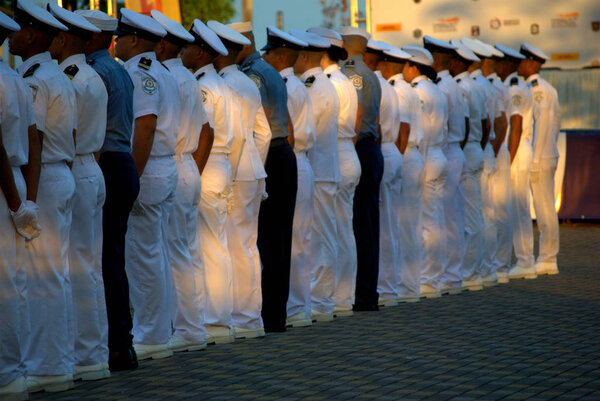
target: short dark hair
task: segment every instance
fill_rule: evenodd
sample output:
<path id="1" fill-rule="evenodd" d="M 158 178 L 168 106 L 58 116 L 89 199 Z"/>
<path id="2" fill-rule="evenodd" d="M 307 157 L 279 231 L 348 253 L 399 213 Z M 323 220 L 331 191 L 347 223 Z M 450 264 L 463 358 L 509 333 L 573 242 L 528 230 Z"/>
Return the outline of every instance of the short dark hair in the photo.
<path id="1" fill-rule="evenodd" d="M 346 50 L 343 48 L 336 46 L 332 46 L 327 49 L 327 54 L 329 58 L 333 61 L 337 63 L 339 61 L 344 60 L 348 58 L 348 54 Z"/>

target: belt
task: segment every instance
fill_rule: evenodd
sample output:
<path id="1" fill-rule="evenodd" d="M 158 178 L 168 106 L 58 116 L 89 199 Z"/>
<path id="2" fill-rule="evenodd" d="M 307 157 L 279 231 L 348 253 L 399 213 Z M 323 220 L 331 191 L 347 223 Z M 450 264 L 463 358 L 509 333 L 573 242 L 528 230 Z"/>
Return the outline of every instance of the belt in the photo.
<path id="1" fill-rule="evenodd" d="M 151 155 L 149 156 L 149 160 L 151 159 L 153 160 L 158 159 L 171 158 L 175 155 L 171 154 L 169 155 L 161 155 L 157 156 Z"/>
<path id="2" fill-rule="evenodd" d="M 367 139 L 376 140 L 376 136 L 370 133 L 360 133 L 357 140 Z"/>
<path id="3" fill-rule="evenodd" d="M 179 162 L 187 160 L 193 160 L 193 156 L 191 152 L 187 152 L 189 153 L 176 154 L 174 157 L 175 160 Z"/>
<path id="4" fill-rule="evenodd" d="M 345 137 L 341 138 L 338 138 L 338 142 L 352 142 L 354 138 L 352 137 Z"/>
<path id="5" fill-rule="evenodd" d="M 96 162 L 96 160 L 93 153 L 88 153 L 84 154 L 78 154 L 74 157 L 73 162 L 77 162 L 81 163 L 88 162 Z"/>
<path id="6" fill-rule="evenodd" d="M 272 147 L 277 147 L 282 146 L 286 144 L 288 144 L 287 138 L 282 137 L 279 137 L 271 139 L 270 145 L 270 149 Z"/>
<path id="7" fill-rule="evenodd" d="M 67 161 L 65 160 L 59 160 L 61 161 L 47 162 L 42 162 L 41 165 L 42 167 L 58 165 L 66 165 Z"/>

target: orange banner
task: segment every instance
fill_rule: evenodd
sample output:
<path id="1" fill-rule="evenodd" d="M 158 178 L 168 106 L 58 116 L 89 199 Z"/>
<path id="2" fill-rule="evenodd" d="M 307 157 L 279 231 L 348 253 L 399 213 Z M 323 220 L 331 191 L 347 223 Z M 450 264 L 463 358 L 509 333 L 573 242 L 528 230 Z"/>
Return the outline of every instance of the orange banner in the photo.
<path id="1" fill-rule="evenodd" d="M 401 31 L 402 29 L 402 25 L 401 23 L 398 23 L 394 24 L 377 24 L 376 27 L 376 31 L 378 32 L 382 32 Z"/>
<path id="2" fill-rule="evenodd" d="M 149 15 L 151 10 L 155 9 L 163 13 L 170 18 L 179 22 L 181 22 L 181 13 L 179 5 L 179 1 L 167 0 L 126 0 L 125 4 L 127 8 L 137 12 Z"/>

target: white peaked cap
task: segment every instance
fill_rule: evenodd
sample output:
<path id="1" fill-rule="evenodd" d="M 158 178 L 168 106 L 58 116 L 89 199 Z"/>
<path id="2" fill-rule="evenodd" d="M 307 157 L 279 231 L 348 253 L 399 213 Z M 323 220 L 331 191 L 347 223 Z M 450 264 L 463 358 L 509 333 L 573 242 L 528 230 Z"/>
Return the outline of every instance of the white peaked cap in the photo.
<path id="1" fill-rule="evenodd" d="M 522 54 L 527 58 L 532 58 L 537 59 L 540 61 L 545 61 L 550 60 L 550 57 L 545 54 L 542 50 L 534 46 L 527 43 L 523 43 L 521 46 L 521 54 Z"/>
<path id="2" fill-rule="evenodd" d="M 457 47 L 456 51 L 455 49 L 456 54 L 466 60 L 473 62 L 480 62 L 481 60 L 477 55 L 466 46 L 459 40 L 454 38 L 450 40 L 451 44 Z"/>
<path id="3" fill-rule="evenodd" d="M 177 40 L 181 42 L 185 42 L 190 43 L 194 41 L 194 37 L 178 22 L 169 18 L 158 10 L 152 10 L 151 12 L 152 18 L 158 22 L 167 32 L 166 39 L 169 39 L 169 36 L 175 37 L 171 39 Z"/>
<path id="4" fill-rule="evenodd" d="M 461 39 L 461 43 L 467 47 L 479 57 L 482 58 L 491 58 L 492 54 L 485 46 L 470 38 L 464 37 Z"/>
<path id="5" fill-rule="evenodd" d="M 395 47 L 391 47 L 391 48 L 384 51 L 383 52 L 387 59 L 392 59 L 388 61 L 392 61 L 396 60 L 400 62 L 403 62 L 413 57 L 412 54 Z"/>
<path id="6" fill-rule="evenodd" d="M 13 32 L 21 31 L 20 30 L 21 28 L 19 24 L 2 12 L 0 10 L 0 28 Z"/>
<path id="7" fill-rule="evenodd" d="M 307 30 L 307 32 L 313 33 L 318 35 L 326 39 L 333 46 L 342 47 L 343 43 L 342 36 L 337 32 L 333 30 L 327 28 L 321 27 L 312 27 Z"/>
<path id="8" fill-rule="evenodd" d="M 63 31 L 67 31 L 69 29 L 59 21 L 46 10 L 33 4 L 30 0 L 16 0 L 16 5 L 15 16 L 19 18 L 22 16 L 31 20 L 32 19 L 42 24 L 49 26 L 49 27 Z"/>
<path id="9" fill-rule="evenodd" d="M 228 27 L 229 27 L 240 33 L 246 33 L 251 32 L 253 31 L 253 27 L 251 22 L 247 21 L 245 22 L 237 22 L 229 24 Z"/>
<path id="10" fill-rule="evenodd" d="M 249 39 L 237 31 L 217 21 L 211 20 L 205 24 L 221 38 L 239 45 L 244 46 L 250 45 L 251 43 Z"/>
<path id="11" fill-rule="evenodd" d="M 118 24 L 118 20 L 99 10 L 76 10 L 75 13 L 81 15 L 89 22 L 98 28 L 102 31 L 110 32 L 116 30 Z"/>
<path id="12" fill-rule="evenodd" d="M 203 22 L 196 18 L 190 31 L 195 37 L 196 42 L 199 38 L 202 43 L 197 43 L 201 46 L 205 44 L 211 48 L 215 52 L 221 55 L 226 56 L 228 55 L 228 51 L 219 38 L 216 33 L 206 26 Z"/>
<path id="13" fill-rule="evenodd" d="M 350 26 L 343 26 L 342 29 L 341 36 L 360 36 L 366 39 L 367 40 L 369 40 L 371 36 L 370 35 L 366 30 L 361 28 Z"/>
<path id="14" fill-rule="evenodd" d="M 57 5 L 52 3 L 48 3 L 47 7 L 49 12 L 58 20 L 68 28 L 71 33 L 76 34 L 77 30 L 81 30 L 93 33 L 98 33 L 102 31 L 94 25 L 87 21 L 84 17 L 80 15 L 67 10 Z"/>
<path id="15" fill-rule="evenodd" d="M 430 52 L 426 49 L 422 47 L 416 46 L 406 46 L 401 49 L 405 52 L 411 55 L 410 61 L 419 64 L 427 66 L 432 66 L 433 62 L 433 57 Z"/>
<path id="16" fill-rule="evenodd" d="M 524 56 L 517 51 L 513 49 L 498 43 L 496 45 L 495 43 L 495 48 L 501 51 L 505 56 L 506 57 L 518 60 L 521 60 L 525 58 Z"/>
<path id="17" fill-rule="evenodd" d="M 291 30 L 290 34 L 296 38 L 300 39 L 308 44 L 307 50 L 323 51 L 327 50 L 331 46 L 330 42 L 321 36 L 314 33 L 304 31 L 296 30 Z"/>

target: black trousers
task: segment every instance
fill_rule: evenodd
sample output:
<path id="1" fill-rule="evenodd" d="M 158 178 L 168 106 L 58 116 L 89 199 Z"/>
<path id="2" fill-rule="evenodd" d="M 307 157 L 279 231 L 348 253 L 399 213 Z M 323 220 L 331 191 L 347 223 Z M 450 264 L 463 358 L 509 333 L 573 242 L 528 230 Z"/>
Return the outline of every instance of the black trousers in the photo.
<path id="1" fill-rule="evenodd" d="M 138 173 L 130 153 L 124 152 L 105 152 L 100 155 L 99 165 L 104 175 L 106 190 L 106 199 L 103 209 L 103 234 L 102 271 L 104 283 L 109 330 L 108 345 L 110 352 L 121 352 L 132 346 L 132 322 L 129 301 L 129 290 L 128 281 L 125 271 L 125 238 L 129 214 L 138 195 L 140 188 Z"/>
<path id="2" fill-rule="evenodd" d="M 284 331 L 286 322 L 286 308 L 289 292 L 293 218 L 294 214 L 297 188 L 297 167 L 295 155 L 286 140 L 277 138 L 273 140 L 269 150 L 265 166 L 267 175 L 266 182 L 266 190 L 269 197 L 261 203 L 259 214 L 257 243 L 262 264 L 262 317 L 266 331 Z"/>
<path id="3" fill-rule="evenodd" d="M 384 165 L 383 157 L 380 146 L 372 137 L 363 137 L 358 139 L 355 147 L 360 161 L 362 171 L 358 186 L 355 191 L 353 210 L 353 226 L 357 248 L 357 276 L 355 296 L 355 306 L 366 307 L 376 307 L 378 303 L 378 297 L 377 288 L 379 268 L 379 236 L 380 232 L 379 209 L 379 194 Z"/>

